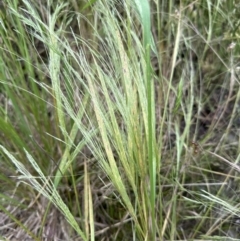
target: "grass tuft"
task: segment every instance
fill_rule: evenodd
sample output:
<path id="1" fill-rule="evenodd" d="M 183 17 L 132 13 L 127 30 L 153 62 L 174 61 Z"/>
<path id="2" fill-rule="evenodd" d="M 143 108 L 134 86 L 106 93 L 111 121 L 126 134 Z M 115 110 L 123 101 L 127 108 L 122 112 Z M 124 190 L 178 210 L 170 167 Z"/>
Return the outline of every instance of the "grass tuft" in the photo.
<path id="1" fill-rule="evenodd" d="M 240 234 L 236 225 L 239 221 L 238 189 L 239 177 L 239 101 L 240 97 L 238 57 L 239 47 L 237 4 L 229 1 L 179 1 L 113 1 L 86 1 L 80 4 L 75 1 L 42 1 L 38 3 L 29 0 L 17 1 L 11 0 L 0 3 L 3 7 L 0 11 L 0 132 L 1 141 L 0 146 L 1 159 L 0 176 L 2 229 L 0 235 L 3 240 L 58 240 L 237 240 Z"/>

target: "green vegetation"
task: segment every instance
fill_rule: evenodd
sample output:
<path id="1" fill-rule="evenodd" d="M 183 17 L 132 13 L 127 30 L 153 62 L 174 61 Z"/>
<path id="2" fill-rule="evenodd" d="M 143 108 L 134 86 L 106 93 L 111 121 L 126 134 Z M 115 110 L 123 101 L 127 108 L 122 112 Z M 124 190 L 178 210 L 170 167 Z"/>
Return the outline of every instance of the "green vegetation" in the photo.
<path id="1" fill-rule="evenodd" d="M 240 150 L 239 133 L 240 124 L 239 57 L 239 5 L 235 1 L 205 0 L 159 1 L 137 0 L 116 1 L 112 0 L 85 1 L 51 1 L 9 0 L 0 2 L 0 163 L 1 223 L 0 240 L 134 240 L 138 241 L 177 240 L 240 240 L 239 220 L 239 171 Z"/>

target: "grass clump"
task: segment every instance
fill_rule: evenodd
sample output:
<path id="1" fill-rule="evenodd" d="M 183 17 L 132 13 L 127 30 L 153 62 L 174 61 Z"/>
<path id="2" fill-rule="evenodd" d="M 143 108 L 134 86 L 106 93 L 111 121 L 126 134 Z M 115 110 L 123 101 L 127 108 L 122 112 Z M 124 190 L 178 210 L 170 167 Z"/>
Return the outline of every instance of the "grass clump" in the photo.
<path id="1" fill-rule="evenodd" d="M 1 205 L 2 225 L 16 230 L 10 233 L 8 228 L 3 228 L 0 234 L 3 239 L 62 240 L 237 240 L 240 232 L 235 225 L 238 221 L 239 210 L 238 201 L 239 121 L 239 84 L 237 60 L 238 53 L 237 16 L 235 5 L 220 1 L 213 2 L 185 1 L 181 2 L 169 1 L 91 1 L 81 5 L 74 1 L 62 2 L 43 1 L 39 4 L 25 0 L 21 2 L 13 1 L 2 2 L 4 7 L 1 11 L 1 72 L 0 76 L 1 92 L 0 122 L 1 138 L 1 192 L 3 201 Z"/>

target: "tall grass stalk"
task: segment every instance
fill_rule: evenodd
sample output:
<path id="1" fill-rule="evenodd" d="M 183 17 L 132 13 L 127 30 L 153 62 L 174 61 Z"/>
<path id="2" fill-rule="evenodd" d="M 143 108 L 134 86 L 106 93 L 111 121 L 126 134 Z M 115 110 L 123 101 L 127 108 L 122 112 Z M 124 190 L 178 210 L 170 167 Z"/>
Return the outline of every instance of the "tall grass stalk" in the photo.
<path id="1" fill-rule="evenodd" d="M 156 217 L 155 213 L 156 191 L 156 181 L 157 173 L 156 175 L 157 166 L 160 165 L 156 163 L 157 161 L 157 157 L 155 152 L 156 150 L 156 135 L 155 128 L 156 124 L 155 115 L 155 98 L 154 83 L 152 75 L 152 68 L 150 58 L 151 49 L 155 49 L 152 43 L 151 26 L 150 9 L 148 0 L 141 1 L 135 0 L 136 5 L 139 13 L 142 25 L 143 39 L 143 45 L 145 53 L 146 69 L 146 73 L 147 93 L 147 100 L 148 104 L 147 108 L 148 112 L 148 134 L 147 132 L 148 138 L 147 140 L 148 144 L 148 155 L 150 187 L 150 212 L 149 221 L 151 233 L 149 238 L 154 241 L 156 237 Z"/>

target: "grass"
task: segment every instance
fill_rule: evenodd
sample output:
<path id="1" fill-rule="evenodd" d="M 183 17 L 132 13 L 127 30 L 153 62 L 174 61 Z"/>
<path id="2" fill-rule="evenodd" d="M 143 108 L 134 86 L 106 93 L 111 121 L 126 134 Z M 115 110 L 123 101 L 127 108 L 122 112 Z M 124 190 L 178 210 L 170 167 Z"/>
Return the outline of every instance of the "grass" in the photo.
<path id="1" fill-rule="evenodd" d="M 37 4 L 33 1 L 26 0 L 20 1 L 12 0 L 2 2 L 3 7 L 0 11 L 1 34 L 0 75 L 0 136 L 1 164 L 0 168 L 1 196 L 1 240 L 203 240 L 238 240 L 239 204 L 238 195 L 239 173 L 239 89 L 238 64 L 239 46 L 237 5 L 226 1 L 182 1 L 180 5 L 174 1 L 91 1 L 79 4 L 75 1 L 42 1 Z"/>

